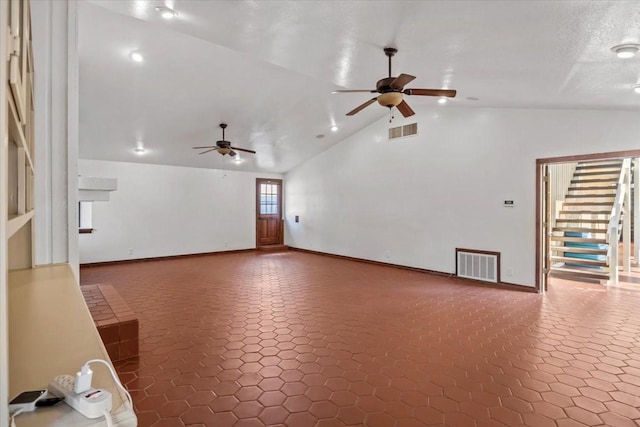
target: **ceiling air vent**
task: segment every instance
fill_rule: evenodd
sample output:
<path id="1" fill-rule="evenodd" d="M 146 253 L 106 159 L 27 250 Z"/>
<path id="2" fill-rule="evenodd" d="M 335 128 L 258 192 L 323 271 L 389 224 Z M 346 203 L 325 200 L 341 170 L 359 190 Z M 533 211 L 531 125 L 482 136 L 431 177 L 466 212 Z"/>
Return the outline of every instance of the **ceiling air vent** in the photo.
<path id="1" fill-rule="evenodd" d="M 395 127 L 389 129 L 389 134 L 388 139 L 394 139 L 408 136 L 417 135 L 417 123 L 413 123 L 407 125 Z"/>

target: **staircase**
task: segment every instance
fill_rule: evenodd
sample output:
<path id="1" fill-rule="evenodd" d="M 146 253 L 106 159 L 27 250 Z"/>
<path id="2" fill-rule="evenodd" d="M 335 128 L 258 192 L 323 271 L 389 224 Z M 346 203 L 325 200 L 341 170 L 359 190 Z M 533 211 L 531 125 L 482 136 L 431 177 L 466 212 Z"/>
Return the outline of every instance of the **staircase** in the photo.
<path id="1" fill-rule="evenodd" d="M 550 259 L 550 271 L 553 276 L 577 279 L 608 280 L 615 265 L 610 265 L 611 259 L 607 235 L 619 185 L 624 160 L 613 159 L 608 161 L 581 162 L 577 166 L 566 195 L 565 200 L 556 216 L 556 222 L 549 238 Z"/>

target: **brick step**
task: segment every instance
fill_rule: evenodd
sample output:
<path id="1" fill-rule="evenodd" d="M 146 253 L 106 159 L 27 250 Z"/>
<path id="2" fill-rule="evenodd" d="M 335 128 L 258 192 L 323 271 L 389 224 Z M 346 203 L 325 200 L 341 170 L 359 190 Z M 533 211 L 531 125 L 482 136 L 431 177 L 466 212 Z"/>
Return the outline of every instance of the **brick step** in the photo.
<path id="1" fill-rule="evenodd" d="M 138 325 L 137 317 L 118 293 L 111 285 L 105 284 L 85 285 L 80 287 L 94 322 L 112 362 L 116 362 L 138 356 L 139 352 Z"/>

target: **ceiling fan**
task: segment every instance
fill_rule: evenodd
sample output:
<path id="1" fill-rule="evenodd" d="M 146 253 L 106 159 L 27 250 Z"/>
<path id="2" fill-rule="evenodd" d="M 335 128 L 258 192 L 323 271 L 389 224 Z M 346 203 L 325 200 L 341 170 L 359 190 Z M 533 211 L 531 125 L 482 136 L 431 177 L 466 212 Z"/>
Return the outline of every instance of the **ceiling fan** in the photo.
<path id="1" fill-rule="evenodd" d="M 222 140 L 216 141 L 216 146 L 209 146 L 193 147 L 193 149 L 204 149 L 206 150 L 198 154 L 201 155 L 215 150 L 223 156 L 228 154 L 231 158 L 237 154 L 234 150 L 246 152 L 256 154 L 256 152 L 252 150 L 236 147 L 231 146 L 230 141 L 225 141 L 225 130 L 228 124 L 222 123 L 219 125 L 222 130 Z"/>
<path id="2" fill-rule="evenodd" d="M 354 115 L 376 101 L 382 106 L 390 108 L 396 107 L 405 118 L 414 115 L 415 113 L 403 98 L 403 95 L 434 96 L 437 97 L 455 97 L 457 90 L 439 89 L 404 89 L 404 86 L 417 77 L 406 74 L 401 74 L 397 77 L 392 77 L 391 72 L 391 65 L 392 57 L 397 53 L 397 49 L 390 47 L 384 47 L 385 54 L 388 58 L 388 63 L 389 77 L 381 79 L 377 82 L 375 90 L 338 90 L 334 93 L 366 92 L 375 93 L 381 94 L 367 101 L 346 114 L 348 116 Z"/>

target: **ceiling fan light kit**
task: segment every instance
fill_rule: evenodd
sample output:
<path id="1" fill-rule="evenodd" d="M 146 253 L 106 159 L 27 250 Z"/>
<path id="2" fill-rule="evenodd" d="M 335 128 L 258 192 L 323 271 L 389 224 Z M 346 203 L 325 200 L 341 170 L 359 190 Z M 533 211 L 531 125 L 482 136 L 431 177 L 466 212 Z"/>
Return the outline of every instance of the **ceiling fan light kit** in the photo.
<path id="1" fill-rule="evenodd" d="M 456 97 L 456 91 L 448 89 L 405 89 L 404 86 L 414 80 L 417 77 L 406 74 L 401 74 L 397 77 L 392 77 L 392 57 L 398 52 L 397 49 L 390 47 L 385 47 L 384 52 L 388 59 L 388 77 L 379 80 L 376 84 L 376 90 L 342 90 L 334 91 L 334 93 L 347 92 L 360 92 L 379 93 L 379 95 L 365 102 L 346 114 L 348 116 L 352 116 L 373 103 L 377 101 L 380 105 L 391 109 L 395 106 L 405 118 L 414 115 L 415 113 L 404 99 L 404 95 L 428 96 L 441 97 Z"/>
<path id="2" fill-rule="evenodd" d="M 400 92 L 386 92 L 388 93 L 383 93 L 377 97 L 377 102 L 381 105 L 388 108 L 395 107 L 402 102 L 403 98 L 403 94 Z"/>

